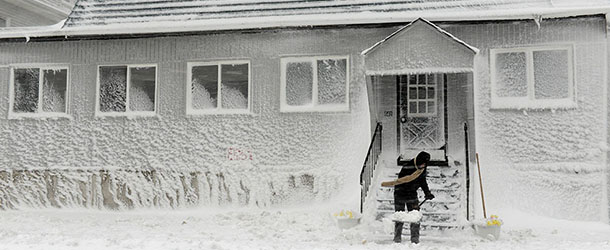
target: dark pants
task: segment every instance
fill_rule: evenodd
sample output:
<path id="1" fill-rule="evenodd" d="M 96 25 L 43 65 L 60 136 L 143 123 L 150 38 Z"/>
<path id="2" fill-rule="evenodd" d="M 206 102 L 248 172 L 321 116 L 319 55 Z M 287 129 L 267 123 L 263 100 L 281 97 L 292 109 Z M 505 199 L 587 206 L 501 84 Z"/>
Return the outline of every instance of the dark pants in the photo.
<path id="1" fill-rule="evenodd" d="M 408 211 L 416 210 L 420 210 L 418 203 L 420 202 L 416 199 L 412 200 L 401 200 L 395 198 L 395 212 L 401 211 L 405 211 L 405 205 Z M 419 243 L 419 239 L 420 223 L 410 223 L 410 230 L 411 242 L 415 243 Z M 401 242 L 402 231 L 404 223 L 402 222 L 395 222 L 395 229 L 394 242 Z"/>

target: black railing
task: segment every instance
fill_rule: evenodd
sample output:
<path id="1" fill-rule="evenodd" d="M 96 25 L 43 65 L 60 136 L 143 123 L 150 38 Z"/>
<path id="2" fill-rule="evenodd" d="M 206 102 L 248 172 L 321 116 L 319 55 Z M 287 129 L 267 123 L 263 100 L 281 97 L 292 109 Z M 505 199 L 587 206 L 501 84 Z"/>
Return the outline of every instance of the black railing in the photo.
<path id="1" fill-rule="evenodd" d="M 377 161 L 382 149 L 382 127 L 381 123 L 377 123 L 367 154 L 360 175 L 361 197 L 360 208 L 360 212 L 363 212 L 363 206 L 372 181 Z"/>
<path id="2" fill-rule="evenodd" d="M 465 160 L 466 190 L 466 218 L 469 222 L 470 220 L 470 203 L 469 199 L 470 191 L 470 184 L 469 175 L 470 177 L 469 168 L 469 163 L 470 159 L 469 152 L 469 140 L 468 127 L 468 123 L 464 123 L 464 130 L 465 152 L 465 156 L 466 160 Z"/>

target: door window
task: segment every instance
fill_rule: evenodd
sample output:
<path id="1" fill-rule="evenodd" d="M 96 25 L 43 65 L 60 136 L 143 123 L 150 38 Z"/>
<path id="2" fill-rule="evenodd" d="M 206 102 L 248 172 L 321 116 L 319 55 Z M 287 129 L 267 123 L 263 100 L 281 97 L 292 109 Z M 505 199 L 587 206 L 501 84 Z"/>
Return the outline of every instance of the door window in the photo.
<path id="1" fill-rule="evenodd" d="M 437 83 L 440 76 L 436 74 L 419 74 L 415 75 L 408 75 L 400 76 L 401 85 L 405 85 L 408 86 L 408 103 L 407 107 L 409 116 L 435 116 L 437 112 Z"/>

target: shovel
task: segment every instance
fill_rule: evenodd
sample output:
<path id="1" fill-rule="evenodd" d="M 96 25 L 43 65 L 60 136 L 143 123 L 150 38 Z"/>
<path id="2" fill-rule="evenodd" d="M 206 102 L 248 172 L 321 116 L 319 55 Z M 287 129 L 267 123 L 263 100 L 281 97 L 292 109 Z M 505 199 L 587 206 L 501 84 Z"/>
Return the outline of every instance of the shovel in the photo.
<path id="1" fill-rule="evenodd" d="M 420 206 L 425 203 L 428 199 L 424 199 L 421 203 L 419 203 L 418 207 L 422 207 Z"/>

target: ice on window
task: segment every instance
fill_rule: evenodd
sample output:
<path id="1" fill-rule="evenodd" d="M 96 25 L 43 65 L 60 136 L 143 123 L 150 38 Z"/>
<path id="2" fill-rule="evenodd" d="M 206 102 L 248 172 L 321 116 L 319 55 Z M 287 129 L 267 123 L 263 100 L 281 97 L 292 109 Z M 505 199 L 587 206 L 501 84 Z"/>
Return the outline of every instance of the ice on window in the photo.
<path id="1" fill-rule="evenodd" d="M 127 66 L 105 66 L 100 68 L 99 76 L 100 86 L 100 99 L 99 103 L 101 112 L 126 112 L 126 90 Z"/>
<path id="2" fill-rule="evenodd" d="M 234 65 L 221 65 L 221 72 L 221 108 L 226 109 L 248 109 L 248 64 L 236 64 Z"/>
<path id="3" fill-rule="evenodd" d="M 512 52 L 510 53 L 500 53 L 496 55 L 496 77 L 495 81 L 496 87 L 495 94 L 499 97 L 527 97 L 526 56 L 524 52 Z"/>
<path id="4" fill-rule="evenodd" d="M 130 111 L 154 111 L 155 103 L 155 88 L 156 78 L 155 67 L 139 67 L 137 68 L 130 68 L 130 79 L 129 102 L 129 107 Z"/>
<path id="5" fill-rule="evenodd" d="M 286 104 L 293 106 L 297 106 L 308 105 L 312 104 L 313 76 L 313 65 L 309 62 L 292 62 L 286 64 Z"/>
<path id="6" fill-rule="evenodd" d="M 66 101 L 67 79 L 67 69 L 60 69 L 58 70 L 51 69 L 43 71 L 43 93 L 42 108 L 44 112 L 59 112 L 63 113 L 66 112 Z"/>
<path id="7" fill-rule="evenodd" d="M 410 100 L 414 100 L 417 99 L 417 88 L 413 87 L 409 88 L 409 98 Z"/>
<path id="8" fill-rule="evenodd" d="M 569 97 L 569 73 L 568 69 L 569 65 L 568 60 L 568 51 L 564 50 L 545 50 L 541 51 L 534 51 L 533 53 L 535 86 L 534 91 L 536 99 L 561 99 Z"/>
<path id="9" fill-rule="evenodd" d="M 435 111 L 435 102 L 433 101 L 428 101 L 427 104 L 427 109 L 428 113 L 434 113 Z"/>
<path id="10" fill-rule="evenodd" d="M 213 109 L 217 108 L 218 86 L 218 65 L 207 65 L 205 66 L 194 66 L 191 71 L 192 75 L 192 85 L 191 89 L 192 97 L 192 108 L 197 109 Z"/>
<path id="11" fill-rule="evenodd" d="M 336 60 L 334 59 L 327 59 L 325 60 L 318 60 L 317 64 L 318 68 L 318 104 L 341 104 L 346 102 L 346 75 L 346 65 L 347 63 L 345 59 Z"/>
<path id="12" fill-rule="evenodd" d="M 37 112 L 38 107 L 39 87 L 39 69 L 14 69 L 14 100 L 13 111 L 20 113 L 30 113 Z"/>
<path id="13" fill-rule="evenodd" d="M 423 100 L 425 100 L 427 98 L 426 95 L 427 91 L 426 93 L 426 88 L 424 87 L 419 87 L 418 90 L 418 99 Z"/>

